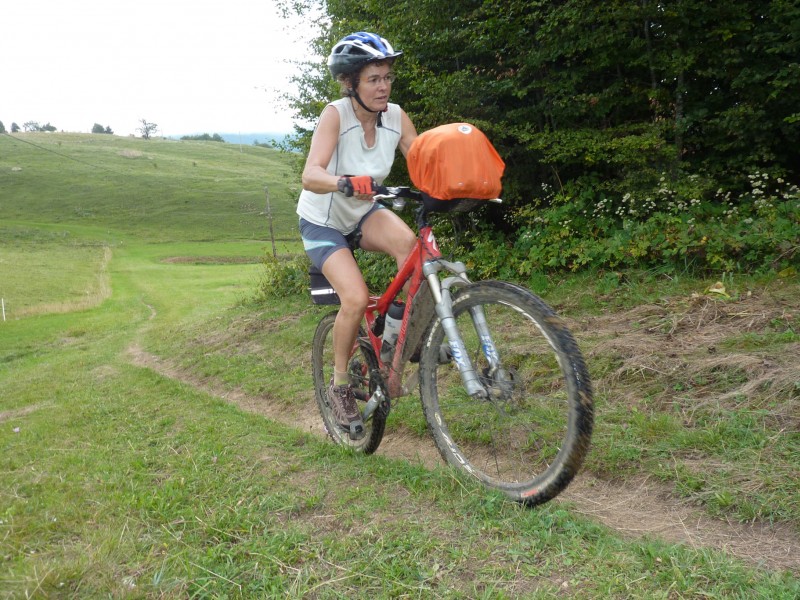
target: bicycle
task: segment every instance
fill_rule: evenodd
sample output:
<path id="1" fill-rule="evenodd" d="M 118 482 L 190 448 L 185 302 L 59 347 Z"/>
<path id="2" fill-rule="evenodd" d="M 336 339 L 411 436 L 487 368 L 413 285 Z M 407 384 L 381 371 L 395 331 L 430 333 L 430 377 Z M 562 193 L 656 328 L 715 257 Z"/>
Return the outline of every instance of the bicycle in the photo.
<path id="1" fill-rule="evenodd" d="M 312 349 L 312 366 L 316 400 L 329 436 L 337 443 L 367 454 L 375 452 L 382 440 L 392 401 L 407 394 L 403 375 L 409 363 L 419 363 L 419 390 L 424 416 L 436 446 L 445 461 L 514 500 L 529 505 L 544 503 L 559 494 L 577 474 L 588 452 L 593 424 L 592 388 L 586 367 L 577 345 L 564 323 L 546 303 L 524 287 L 501 281 L 469 281 L 464 264 L 443 259 L 428 218 L 432 212 L 468 209 L 479 201 L 466 199 L 443 202 L 407 187 L 380 187 L 375 200 L 401 211 L 408 200 L 416 204 L 417 243 L 385 291 L 380 296 L 371 296 L 347 369 L 361 407 L 366 436 L 354 441 L 338 426 L 326 396 L 333 369 L 332 330 L 336 312 L 324 315 L 316 329 Z M 381 359 L 382 335 L 387 312 L 408 281 L 405 310 L 393 354 L 385 361 Z"/>

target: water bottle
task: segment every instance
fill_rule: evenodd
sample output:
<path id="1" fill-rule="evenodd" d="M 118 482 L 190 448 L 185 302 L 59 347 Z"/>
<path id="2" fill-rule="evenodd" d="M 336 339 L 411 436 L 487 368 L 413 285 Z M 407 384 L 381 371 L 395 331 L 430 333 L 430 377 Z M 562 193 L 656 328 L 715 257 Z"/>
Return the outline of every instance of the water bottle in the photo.
<path id="1" fill-rule="evenodd" d="M 395 300 L 390 307 L 386 315 L 380 355 L 381 359 L 384 363 L 391 361 L 395 346 L 399 333 L 403 317 L 405 306 L 402 302 Z"/>

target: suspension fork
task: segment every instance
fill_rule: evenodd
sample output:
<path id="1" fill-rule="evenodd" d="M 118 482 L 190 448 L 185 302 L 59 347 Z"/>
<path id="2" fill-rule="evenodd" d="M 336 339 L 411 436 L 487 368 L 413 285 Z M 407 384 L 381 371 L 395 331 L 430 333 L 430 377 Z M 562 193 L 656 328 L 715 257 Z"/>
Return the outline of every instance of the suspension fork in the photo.
<path id="1" fill-rule="evenodd" d="M 500 366 L 500 358 L 496 347 L 493 342 L 484 311 L 483 306 L 479 305 L 469 309 L 475 329 L 480 338 L 482 351 L 490 366 L 490 374 L 497 370 Z"/>
<path id="2" fill-rule="evenodd" d="M 436 313 L 440 320 L 450 347 L 452 355 L 468 394 L 473 397 L 486 398 L 488 394 L 476 372 L 457 326 L 452 307 L 452 296 L 450 290 L 452 286 L 462 286 L 470 283 L 466 275 L 466 268 L 463 263 L 440 260 L 436 261 L 428 261 L 423 266 L 423 272 L 428 282 L 435 304 Z M 488 331 L 488 326 L 481 306 L 470 310 L 477 331 L 480 337 L 483 351 L 493 368 L 499 363 L 497 352 Z M 437 274 L 443 269 L 450 271 L 455 275 L 440 281 Z"/>

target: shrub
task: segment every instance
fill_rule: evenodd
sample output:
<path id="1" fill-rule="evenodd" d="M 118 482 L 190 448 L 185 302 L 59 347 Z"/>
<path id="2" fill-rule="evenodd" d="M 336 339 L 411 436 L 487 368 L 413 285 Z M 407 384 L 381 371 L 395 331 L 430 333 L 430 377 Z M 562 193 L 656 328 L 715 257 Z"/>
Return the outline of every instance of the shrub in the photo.
<path id="1" fill-rule="evenodd" d="M 254 301 L 261 302 L 271 299 L 290 296 L 307 292 L 309 287 L 309 271 L 310 262 L 305 254 L 300 254 L 276 257 L 268 253 L 262 260 L 263 266 L 255 294 Z"/>
<path id="2" fill-rule="evenodd" d="M 181 140 L 196 141 L 206 141 L 221 142 L 225 142 L 224 138 L 215 132 L 213 135 L 206 133 L 201 134 L 191 135 L 185 135 L 180 138 Z"/>
<path id="3" fill-rule="evenodd" d="M 254 301 L 261 302 L 276 298 L 308 293 L 310 282 L 309 272 L 310 262 L 305 254 L 290 255 L 275 257 L 267 253 L 262 260 L 263 267 L 256 289 Z M 374 293 L 381 293 L 388 285 L 390 281 L 387 275 L 396 273 L 396 264 L 392 258 L 380 253 L 357 250 L 356 257 L 368 288 Z"/>
<path id="4" fill-rule="evenodd" d="M 485 230 L 469 246 L 463 245 L 458 254 L 465 258 L 474 278 L 494 277 L 523 281 L 539 272 L 591 268 L 653 267 L 705 271 L 754 271 L 786 268 L 796 263 L 800 253 L 800 190 L 761 170 L 749 176 L 749 189 L 737 194 L 713 188 L 711 181 L 695 175 L 673 180 L 663 176 L 658 187 L 649 193 L 627 193 L 615 196 L 583 189 L 574 191 L 567 187 L 558 192 L 543 184 L 539 197 L 508 214 L 510 233 Z"/>

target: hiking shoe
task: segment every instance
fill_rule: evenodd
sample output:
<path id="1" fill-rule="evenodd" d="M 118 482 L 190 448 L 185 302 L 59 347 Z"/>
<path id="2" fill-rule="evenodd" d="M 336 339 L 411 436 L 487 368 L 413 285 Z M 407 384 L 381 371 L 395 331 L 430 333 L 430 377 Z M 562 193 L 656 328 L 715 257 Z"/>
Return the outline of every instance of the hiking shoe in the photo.
<path id="1" fill-rule="evenodd" d="M 337 386 L 332 383 L 328 389 L 328 399 L 332 409 L 333 414 L 340 428 L 347 432 L 351 440 L 357 440 L 363 438 L 365 434 L 364 426 L 359 408 L 356 402 L 355 396 L 350 385 L 343 385 Z"/>

